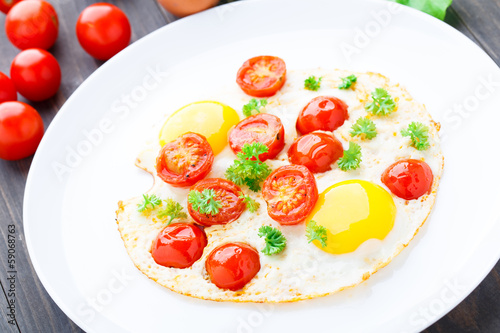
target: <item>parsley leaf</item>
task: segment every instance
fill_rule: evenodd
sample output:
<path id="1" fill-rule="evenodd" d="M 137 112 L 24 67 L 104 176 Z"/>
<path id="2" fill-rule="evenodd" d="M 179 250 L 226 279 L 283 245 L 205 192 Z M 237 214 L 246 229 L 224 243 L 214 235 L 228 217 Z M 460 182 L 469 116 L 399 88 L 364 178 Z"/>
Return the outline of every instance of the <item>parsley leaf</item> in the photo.
<path id="1" fill-rule="evenodd" d="M 409 124 L 408 129 L 402 129 L 401 133 L 403 137 L 409 136 L 412 142 L 411 145 L 418 150 L 426 150 L 430 145 L 428 141 L 428 130 L 429 130 L 427 126 L 419 122 L 413 122 Z"/>
<path id="2" fill-rule="evenodd" d="M 339 168 L 343 171 L 355 170 L 359 167 L 362 160 L 361 148 L 358 144 L 353 142 L 349 142 L 349 149 L 344 151 L 343 157 L 338 160 L 338 164 Z"/>
<path id="3" fill-rule="evenodd" d="M 357 77 L 354 75 L 350 75 L 344 78 L 341 78 L 342 82 L 338 87 L 340 89 L 349 89 L 352 85 L 354 83 L 357 81 Z"/>
<path id="4" fill-rule="evenodd" d="M 367 118 L 360 117 L 357 120 L 352 126 L 351 129 L 350 134 L 352 137 L 357 136 L 371 140 L 372 139 L 377 136 L 376 126 L 375 125 L 373 121 Z"/>
<path id="5" fill-rule="evenodd" d="M 321 78 L 320 76 L 317 80 L 315 76 L 311 76 L 305 80 L 304 84 L 304 88 L 308 90 L 314 91 L 318 91 L 321 85 L 322 76 Z"/>
<path id="6" fill-rule="evenodd" d="M 162 200 L 154 194 L 151 195 L 143 194 L 143 201 L 142 203 L 137 205 L 138 207 L 138 212 L 144 212 L 153 209 L 157 206 L 159 206 L 162 204 Z"/>
<path id="7" fill-rule="evenodd" d="M 264 225 L 259 228 L 258 237 L 265 237 L 265 241 L 266 245 L 261 251 L 266 255 L 270 255 L 277 254 L 283 251 L 286 246 L 286 238 L 279 229 Z"/>
<path id="8" fill-rule="evenodd" d="M 267 99 L 263 99 L 259 100 L 253 98 L 245 105 L 244 105 L 242 110 L 245 117 L 248 117 L 252 115 L 253 111 L 256 111 L 256 113 L 261 113 L 260 109 L 264 107 L 268 104 Z"/>
<path id="9" fill-rule="evenodd" d="M 256 212 L 260 206 L 260 203 L 257 202 L 248 195 L 245 195 L 242 193 L 241 192 L 239 198 L 243 199 L 243 201 L 249 211 L 252 213 Z"/>
<path id="10" fill-rule="evenodd" d="M 395 102 L 390 95 L 385 89 L 381 88 L 376 88 L 374 92 L 371 92 L 372 102 L 365 105 L 365 109 L 375 115 L 380 115 L 384 116 L 389 114 L 395 110 L 396 106 Z"/>
<path id="11" fill-rule="evenodd" d="M 183 207 L 177 202 L 171 199 L 166 199 L 168 200 L 164 200 L 165 206 L 157 212 L 157 217 L 161 219 L 165 219 L 166 217 L 170 218 L 167 224 L 168 225 L 176 218 L 187 218 L 187 214 L 181 210 L 183 210 Z"/>
<path id="12" fill-rule="evenodd" d="M 218 214 L 222 205 L 221 201 L 215 200 L 216 193 L 214 189 L 205 189 L 201 192 L 195 190 L 191 190 L 188 195 L 188 202 L 192 204 L 192 208 L 202 214 L 214 215 Z"/>
<path id="13" fill-rule="evenodd" d="M 267 146 L 259 142 L 255 142 L 251 144 L 244 144 L 241 152 L 237 154 L 237 160 L 227 169 L 225 174 L 226 178 L 232 181 L 239 186 L 246 184 L 252 191 L 256 192 L 260 190 L 260 184 L 271 172 L 270 167 L 265 163 L 260 161 L 259 155 L 268 151 Z"/>
<path id="14" fill-rule="evenodd" d="M 327 231 L 325 227 L 323 226 L 317 225 L 316 221 L 311 220 L 307 225 L 306 230 L 306 236 L 309 241 L 307 242 L 310 243 L 314 240 L 318 240 L 321 244 L 322 248 L 326 246 L 327 236 Z"/>
<path id="15" fill-rule="evenodd" d="M 395 2 L 412 7 L 419 10 L 431 15 L 441 20 L 444 20 L 446 13 L 447 8 L 452 4 L 452 0 L 389 0 Z"/>

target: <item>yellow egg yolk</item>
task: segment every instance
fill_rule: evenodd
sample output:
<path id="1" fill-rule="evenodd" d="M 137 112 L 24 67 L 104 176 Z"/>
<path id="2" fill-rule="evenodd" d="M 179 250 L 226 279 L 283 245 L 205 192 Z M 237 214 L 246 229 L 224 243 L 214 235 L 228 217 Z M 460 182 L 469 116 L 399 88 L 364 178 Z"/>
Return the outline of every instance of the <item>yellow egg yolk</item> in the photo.
<path id="1" fill-rule="evenodd" d="M 188 132 L 193 132 L 205 136 L 212 148 L 214 154 L 218 154 L 224 149 L 227 144 L 227 140 L 229 130 L 240 121 L 239 117 L 236 111 L 230 107 L 221 103 L 213 101 L 203 101 L 190 104 L 185 106 L 174 113 L 169 117 L 161 129 L 159 138 L 161 146 L 176 139 L 179 136 Z"/>
<path id="2" fill-rule="evenodd" d="M 314 220 L 317 224 L 326 228 L 327 232 L 327 240 L 324 248 L 317 239 L 312 242 L 320 249 L 333 254 L 342 254 L 355 251 L 361 244 L 370 239 L 376 239 L 383 240 L 392 229 L 394 225 L 396 214 L 396 207 L 392 197 L 385 189 L 371 182 L 360 180 L 348 180 L 333 185 L 320 194 L 315 207 L 307 221 Z"/>

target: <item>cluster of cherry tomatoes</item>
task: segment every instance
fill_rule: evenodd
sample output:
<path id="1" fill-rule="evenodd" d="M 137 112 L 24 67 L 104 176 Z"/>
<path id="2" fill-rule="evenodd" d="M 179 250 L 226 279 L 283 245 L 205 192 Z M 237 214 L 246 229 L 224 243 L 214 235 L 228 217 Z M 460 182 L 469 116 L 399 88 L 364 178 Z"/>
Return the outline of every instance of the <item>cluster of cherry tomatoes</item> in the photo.
<path id="1" fill-rule="evenodd" d="M 43 0 L 0 0 L 0 10 L 6 14 L 5 25 L 6 34 L 11 43 L 21 51 L 12 61 L 10 71 L 10 78 L 0 71 L 0 159 L 17 160 L 32 155 L 36 150 L 44 132 L 43 122 L 37 111 L 28 104 L 17 101 L 17 91 L 28 100 L 36 102 L 45 100 L 54 96 L 59 89 L 61 82 L 61 70 L 57 59 L 46 50 L 51 48 L 57 40 L 59 27 L 58 16 L 54 8 L 50 3 Z M 131 27 L 127 16 L 118 8 L 110 4 L 100 3 L 89 6 L 83 10 L 76 23 L 76 34 L 82 48 L 92 56 L 100 60 L 108 60 L 128 45 L 131 37 Z"/>

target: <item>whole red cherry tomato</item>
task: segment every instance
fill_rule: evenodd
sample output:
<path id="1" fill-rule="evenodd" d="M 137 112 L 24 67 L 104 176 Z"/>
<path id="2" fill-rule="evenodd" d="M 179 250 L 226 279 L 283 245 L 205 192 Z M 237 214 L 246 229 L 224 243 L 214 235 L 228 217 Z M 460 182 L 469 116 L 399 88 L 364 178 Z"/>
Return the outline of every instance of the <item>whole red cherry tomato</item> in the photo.
<path id="1" fill-rule="evenodd" d="M 0 0 L 0 11 L 1 11 L 6 14 L 7 14 L 12 7 L 17 3 L 21 1 L 22 0 Z"/>
<path id="2" fill-rule="evenodd" d="M 208 255 L 205 266 L 208 274 L 212 282 L 218 287 L 222 289 L 228 289 L 234 291 L 241 289 L 249 282 L 253 279 L 260 269 L 260 260 L 258 252 L 252 247 L 244 243 L 237 242 L 235 243 L 228 243 L 217 247 Z"/>
<path id="3" fill-rule="evenodd" d="M 49 98 L 56 94 L 60 86 L 61 80 L 61 71 L 58 62 L 51 54 L 44 50 L 40 49 L 28 49 L 18 54 L 14 59 L 11 65 L 11 78 L 19 93 L 31 101 L 41 101 Z"/>
<path id="4" fill-rule="evenodd" d="M 263 183 L 263 197 L 267 203 L 268 213 L 271 218 L 283 225 L 290 225 L 297 224 L 306 219 L 313 209 L 318 199 L 318 192 L 316 182 L 314 177 L 307 167 L 300 165 L 289 165 L 280 167 L 270 174 Z"/>
<path id="5" fill-rule="evenodd" d="M 286 80 L 286 66 L 283 60 L 274 56 L 257 56 L 246 61 L 239 70 L 237 74 L 237 83 L 246 94 L 256 97 L 266 97 L 273 96 L 284 84 Z"/>
<path id="6" fill-rule="evenodd" d="M 349 118 L 347 105 L 341 100 L 335 97 L 320 96 L 311 100 L 304 108 L 299 115 L 297 120 L 296 127 L 300 133 L 305 134 L 318 130 L 327 131 L 333 131 L 342 125 Z"/>
<path id="7" fill-rule="evenodd" d="M 288 153 L 289 160 L 292 164 L 305 165 L 312 173 L 319 173 L 331 170 L 331 165 L 336 162 L 339 158 L 343 156 L 343 145 L 334 136 L 319 132 L 313 132 L 298 138 L 289 148 Z"/>
<path id="8" fill-rule="evenodd" d="M 90 6 L 83 10 L 78 19 L 76 26 L 76 32 L 78 40 L 85 51 L 95 58 L 102 60 L 108 60 L 129 45 L 131 34 L 131 27 L 128 19 L 124 12 L 117 7 L 113 5 L 105 3 L 97 3 Z"/>
<path id="9" fill-rule="evenodd" d="M 166 227 L 159 233 L 152 246 L 152 256 L 156 263 L 162 266 L 178 268 L 186 268 L 192 266 L 202 256 L 204 248 L 207 244 L 207 238 L 205 232 L 199 227 L 193 224 L 183 223 L 175 223 Z"/>
<path id="10" fill-rule="evenodd" d="M 8 13 L 6 18 L 5 25 L 7 36 L 14 46 L 22 50 L 33 48 L 48 49 L 53 46 L 58 36 L 58 28 L 59 26 L 57 13 L 51 4 L 42 0 L 24 0 L 15 5 Z"/>
<path id="11" fill-rule="evenodd" d="M 1 72 L 0 73 L 0 103 L 2 103 L 8 101 L 17 101 L 17 92 L 14 85 L 12 81 L 8 76 Z"/>
<path id="12" fill-rule="evenodd" d="M 259 155 L 259 159 L 262 161 L 276 157 L 285 146 L 284 133 L 284 128 L 280 119 L 273 115 L 261 113 L 246 118 L 236 125 L 229 135 L 229 143 L 231 148 L 235 154 L 240 153 L 244 144 L 250 144 L 254 142 L 258 142 L 262 143 L 268 147 L 268 152 Z"/>
<path id="13" fill-rule="evenodd" d="M 32 155 L 36 150 L 43 136 L 44 130 L 43 122 L 40 116 L 36 110 L 30 106 L 21 102 L 14 101 L 12 102 L 5 102 L 0 104 L 0 158 L 7 160 L 18 160 Z"/>
<path id="14" fill-rule="evenodd" d="M 206 189 L 210 189 L 215 191 L 215 195 L 214 199 L 220 202 L 222 206 L 217 214 L 213 215 L 207 214 L 202 214 L 198 211 L 193 209 L 192 203 L 188 202 L 188 211 L 192 218 L 198 223 L 204 226 L 209 226 L 219 224 L 226 224 L 235 220 L 241 215 L 245 208 L 245 205 L 242 198 L 240 198 L 241 190 L 239 186 L 228 180 L 217 178 L 208 178 L 200 181 L 191 188 L 191 191 L 196 191 L 201 192 Z"/>
<path id="15" fill-rule="evenodd" d="M 410 159 L 406 159 L 395 162 L 385 170 L 382 176 L 382 181 L 391 191 L 395 195 L 403 199 L 408 200 L 416 199 L 427 193 L 430 193 L 433 180 L 433 174 L 431 169 L 428 164 L 420 160 Z"/>

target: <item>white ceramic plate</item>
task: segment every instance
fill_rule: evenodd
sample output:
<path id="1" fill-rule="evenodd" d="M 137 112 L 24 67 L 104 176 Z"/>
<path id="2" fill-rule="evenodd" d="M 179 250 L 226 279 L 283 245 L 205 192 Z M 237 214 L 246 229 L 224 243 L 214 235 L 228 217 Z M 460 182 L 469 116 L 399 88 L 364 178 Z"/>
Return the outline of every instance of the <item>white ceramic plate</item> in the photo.
<path id="1" fill-rule="evenodd" d="M 500 180 L 497 152 L 500 94 L 500 71 L 491 59 L 473 43 L 449 26 L 420 12 L 383 1 L 268 0 L 239 2 L 216 8 L 174 23 L 140 40 L 100 68 L 74 93 L 51 124 L 35 156 L 27 183 L 24 207 L 25 233 L 31 260 L 43 284 L 53 299 L 71 319 L 88 332 L 274 332 L 278 331 L 397 332 L 419 332 L 447 313 L 471 292 L 489 272 L 500 256 L 499 194 Z M 205 97 L 210 99 L 209 87 L 234 83 L 236 71 L 246 58 L 261 54 L 277 55 L 285 59 L 288 68 L 335 67 L 357 71 L 380 72 L 405 85 L 416 99 L 426 104 L 433 117 L 442 124 L 445 169 L 434 212 L 417 237 L 392 263 L 360 286 L 332 296 L 298 303 L 277 305 L 218 303 L 180 296 L 151 282 L 135 268 L 127 255 L 114 222 L 117 201 L 144 193 L 151 184 L 151 177 L 133 166 L 134 159 L 151 132 L 151 125 L 163 118 L 165 111 Z"/>

